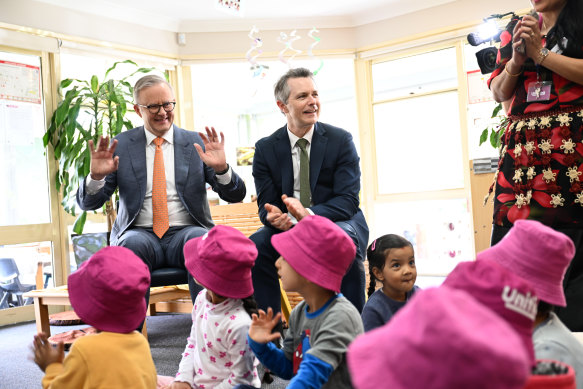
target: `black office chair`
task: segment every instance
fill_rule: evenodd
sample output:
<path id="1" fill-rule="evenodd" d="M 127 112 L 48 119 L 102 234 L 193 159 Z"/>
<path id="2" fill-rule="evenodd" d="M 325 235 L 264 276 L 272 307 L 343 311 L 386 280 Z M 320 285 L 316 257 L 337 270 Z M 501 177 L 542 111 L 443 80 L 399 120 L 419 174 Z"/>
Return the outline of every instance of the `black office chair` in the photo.
<path id="1" fill-rule="evenodd" d="M 22 296 L 25 293 L 35 289 L 37 287 L 33 284 L 21 284 L 19 277 L 20 274 L 14 258 L 0 258 L 0 290 L 3 292 L 0 301 L 0 307 L 14 307 L 32 303 L 32 299 L 28 299 L 25 301 Z"/>

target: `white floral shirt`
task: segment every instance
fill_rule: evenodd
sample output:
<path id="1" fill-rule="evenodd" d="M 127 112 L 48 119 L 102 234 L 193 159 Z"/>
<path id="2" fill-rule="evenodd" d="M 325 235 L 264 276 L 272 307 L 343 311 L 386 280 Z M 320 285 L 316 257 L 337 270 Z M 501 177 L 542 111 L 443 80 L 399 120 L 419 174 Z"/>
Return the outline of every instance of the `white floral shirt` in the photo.
<path id="1" fill-rule="evenodd" d="M 198 294 L 192 310 L 192 318 L 193 322 L 190 336 L 183 354 L 175 380 L 189 383 L 194 388 L 206 389 L 215 388 L 230 388 L 239 384 L 247 384 L 257 387 L 261 386 L 257 371 L 258 362 L 248 345 L 247 336 L 251 320 L 240 299 L 228 299 L 218 304 L 213 304 L 206 299 L 206 288 Z"/>

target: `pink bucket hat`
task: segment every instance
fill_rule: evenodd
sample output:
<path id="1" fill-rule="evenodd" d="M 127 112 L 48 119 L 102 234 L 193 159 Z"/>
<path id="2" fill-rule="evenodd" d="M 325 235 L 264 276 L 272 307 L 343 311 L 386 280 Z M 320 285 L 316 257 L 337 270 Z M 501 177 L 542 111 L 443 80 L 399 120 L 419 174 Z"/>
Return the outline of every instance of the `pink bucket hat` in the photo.
<path id="1" fill-rule="evenodd" d="M 498 314 L 514 328 L 520 336 L 530 358 L 531 365 L 534 366 L 535 362 L 534 348 L 532 340 L 533 324 L 536 316 L 538 303 L 534 289 L 528 282 L 493 261 L 469 261 L 459 263 L 444 281 L 443 286 L 463 290 L 472 296 L 478 301 Z"/>
<path id="2" fill-rule="evenodd" d="M 348 347 L 347 360 L 352 382 L 356 389 L 376 389 L 380 388 L 403 389 L 420 388 L 443 389 L 461 388 L 484 389 L 522 389 L 530 372 L 529 358 L 518 335 L 504 320 L 463 291 L 447 288 L 432 288 L 420 291 L 385 325 L 360 336 Z"/>
<path id="3" fill-rule="evenodd" d="M 147 308 L 145 298 L 146 292 L 150 285 L 150 275 L 147 265 L 129 249 L 122 247 L 112 246 L 103 248 L 96 253 L 79 268 L 68 277 L 68 287 L 70 302 L 76 314 L 86 323 L 103 331 L 119 333 L 129 333 L 137 329 L 145 318 Z"/>
<path id="4" fill-rule="evenodd" d="M 251 271 L 257 256 L 257 250 L 255 244 L 241 232 L 233 227 L 222 225 L 217 225 L 201 237 L 189 240 L 184 246 L 185 266 L 195 279 L 206 288 L 221 296 L 231 298 L 246 298 L 254 294 Z"/>
<path id="5" fill-rule="evenodd" d="M 517 220 L 514 225 L 503 239 L 495 245 L 477 254 L 477 260 L 490 259 L 500 264 L 532 284 L 539 299 L 548 303 L 562 307 L 566 306 L 566 302 L 562 283 L 566 270 L 575 254 L 575 247 L 570 238 L 564 234 L 533 220 Z"/>
<path id="6" fill-rule="evenodd" d="M 356 249 L 352 239 L 339 227 L 327 218 L 316 215 L 311 215 L 305 217 L 290 230 L 272 236 L 271 241 L 273 246 L 298 274 L 315 284 L 338 293 L 341 285 L 342 279 L 355 257 Z"/>

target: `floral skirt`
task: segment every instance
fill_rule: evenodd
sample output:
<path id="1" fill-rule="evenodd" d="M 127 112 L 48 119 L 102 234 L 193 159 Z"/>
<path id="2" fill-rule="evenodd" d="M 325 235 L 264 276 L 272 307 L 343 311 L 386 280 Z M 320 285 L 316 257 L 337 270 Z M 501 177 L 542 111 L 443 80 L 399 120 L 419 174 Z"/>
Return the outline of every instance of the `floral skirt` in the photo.
<path id="1" fill-rule="evenodd" d="M 570 107 L 565 109 L 510 116 L 510 121 L 504 136 L 498 170 L 495 175 L 494 224 L 509 227 L 518 219 L 534 219 L 552 227 L 581 227 L 583 223 L 583 139 L 582 135 L 583 123 L 583 107 Z"/>

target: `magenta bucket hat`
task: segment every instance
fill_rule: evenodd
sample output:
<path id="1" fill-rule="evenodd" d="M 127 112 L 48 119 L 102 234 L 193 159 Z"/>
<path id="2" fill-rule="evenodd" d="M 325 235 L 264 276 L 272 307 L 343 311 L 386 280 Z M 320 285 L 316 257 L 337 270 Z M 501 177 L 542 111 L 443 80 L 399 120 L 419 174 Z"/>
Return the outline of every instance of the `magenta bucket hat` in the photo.
<path id="1" fill-rule="evenodd" d="M 376 389 L 380 388 L 401 389 L 421 388 L 426 389 L 453 389 L 457 388 L 486 389 L 522 389 L 530 372 L 529 357 L 523 346 L 520 338 L 508 323 L 463 291 L 445 287 L 421 290 L 385 325 L 360 336 L 350 345 L 347 354 L 347 361 L 353 385 L 356 389 Z"/>
<path id="2" fill-rule="evenodd" d="M 254 294 L 251 273 L 257 255 L 257 250 L 255 244 L 241 232 L 233 227 L 222 225 L 217 225 L 204 235 L 190 240 L 184 245 L 185 266 L 196 280 L 207 289 L 221 296 L 231 298 L 246 298 Z"/>
<path id="3" fill-rule="evenodd" d="M 147 265 L 129 249 L 122 247 L 113 246 L 103 248 L 96 253 L 79 268 L 68 277 L 68 288 L 70 302 L 76 314 L 86 323 L 100 330 L 118 333 L 129 333 L 137 329 L 140 324 L 144 321 L 147 308 L 145 298 L 146 293 L 150 285 L 150 275 Z"/>
<path id="4" fill-rule="evenodd" d="M 339 293 L 342 279 L 355 257 L 356 249 L 352 239 L 339 227 L 327 218 L 316 215 L 311 215 L 305 217 L 289 230 L 272 236 L 271 241 L 273 246 L 298 274 L 317 285 Z"/>
<path id="5" fill-rule="evenodd" d="M 532 339 L 533 324 L 536 317 L 538 302 L 534 288 L 525 280 L 495 262 L 494 261 L 476 261 L 460 262 L 444 281 L 443 286 L 463 290 L 507 321 L 519 334 L 530 358 L 531 365 L 535 365 L 535 357 Z"/>
<path id="6" fill-rule="evenodd" d="M 548 303 L 562 307 L 567 306 L 562 285 L 566 270 L 575 254 L 574 244 L 568 236 L 534 220 L 517 220 L 503 239 L 495 245 L 477 254 L 477 260 L 489 259 L 495 261 L 532 284 L 539 299 Z"/>

